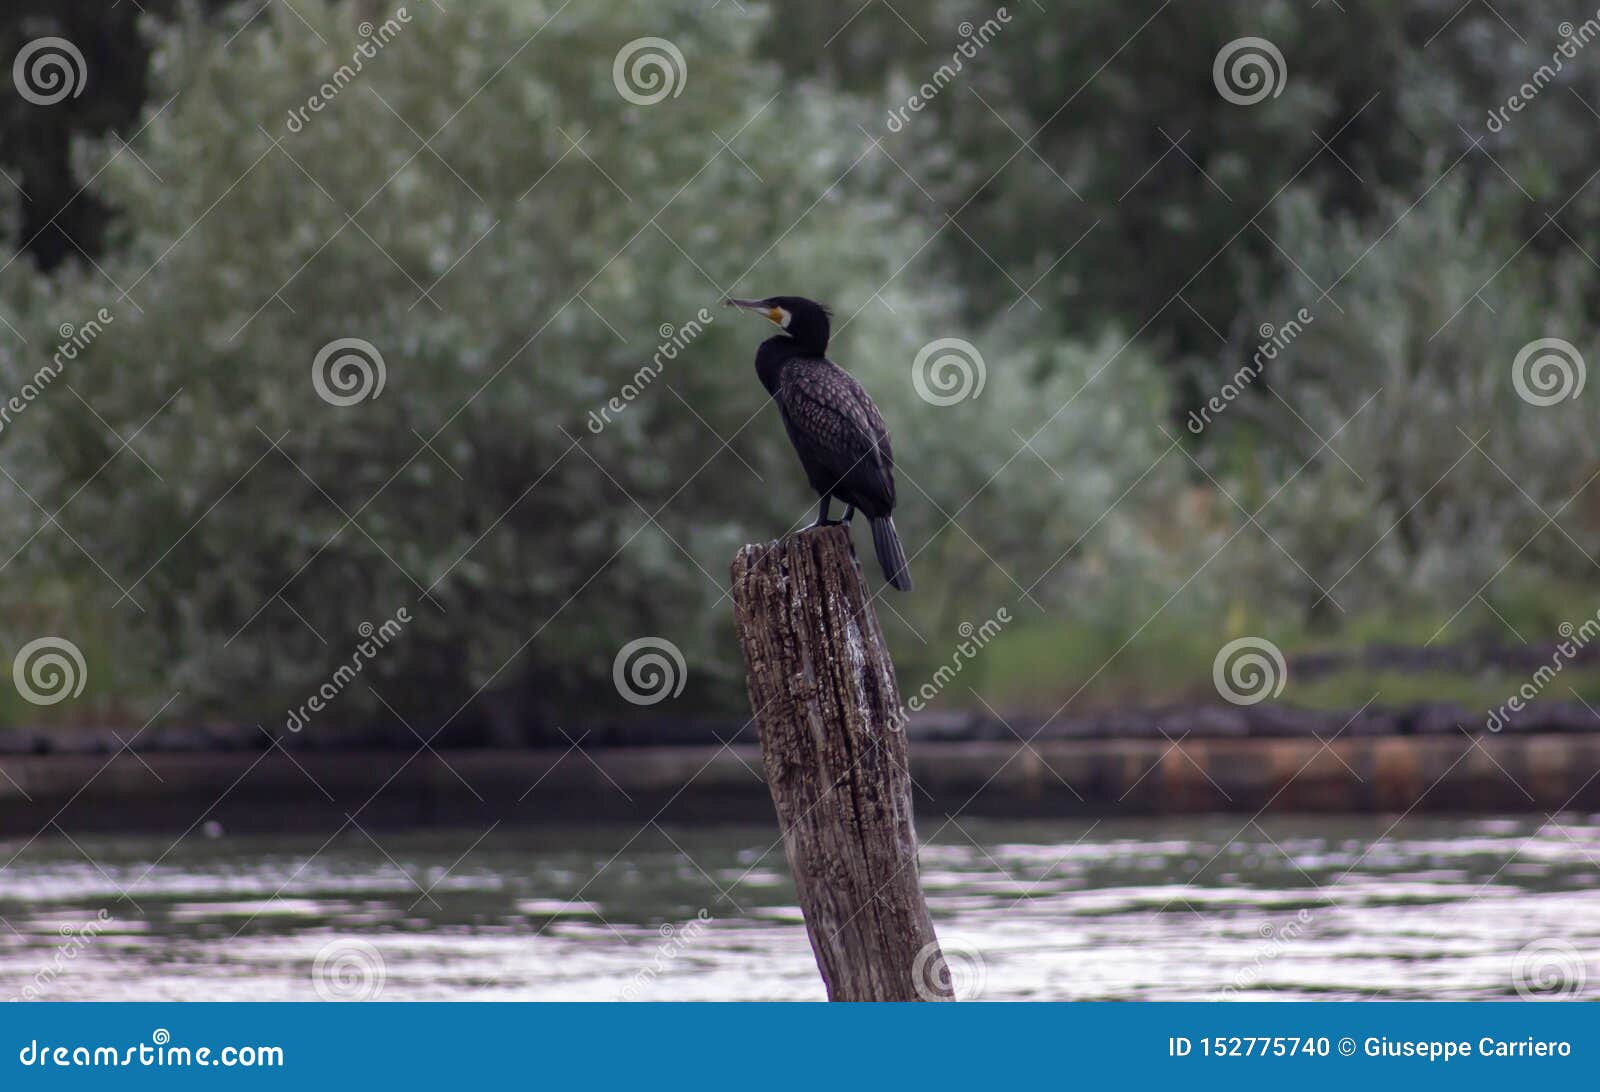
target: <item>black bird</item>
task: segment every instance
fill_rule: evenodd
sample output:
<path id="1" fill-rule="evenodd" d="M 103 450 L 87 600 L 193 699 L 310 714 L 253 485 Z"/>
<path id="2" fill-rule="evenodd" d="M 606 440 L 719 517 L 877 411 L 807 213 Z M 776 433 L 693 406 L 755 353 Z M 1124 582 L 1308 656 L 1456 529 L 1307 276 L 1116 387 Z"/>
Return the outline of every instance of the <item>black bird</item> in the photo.
<path id="1" fill-rule="evenodd" d="M 849 521 L 858 508 L 871 520 L 876 554 L 888 583 L 903 592 L 913 588 L 907 561 L 892 519 L 895 497 L 892 453 L 888 431 L 881 414 L 859 382 L 826 357 L 830 333 L 829 310 L 812 300 L 785 295 L 753 300 L 727 299 L 726 304 L 760 313 L 783 331 L 761 343 L 756 356 L 756 370 L 760 381 L 777 402 L 785 427 L 810 483 L 822 498 L 815 527 Z M 829 519 L 830 503 L 835 496 L 847 505 L 842 522 Z"/>

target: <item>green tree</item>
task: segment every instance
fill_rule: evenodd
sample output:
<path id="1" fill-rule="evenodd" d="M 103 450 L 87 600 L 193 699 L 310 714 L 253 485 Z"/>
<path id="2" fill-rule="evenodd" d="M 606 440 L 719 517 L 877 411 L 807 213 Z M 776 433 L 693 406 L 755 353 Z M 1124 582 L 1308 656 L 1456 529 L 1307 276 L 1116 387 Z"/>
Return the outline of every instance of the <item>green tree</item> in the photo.
<path id="1" fill-rule="evenodd" d="M 1579 384 L 1595 354 L 1583 298 L 1582 257 L 1555 262 L 1531 256 L 1507 264 L 1505 246 L 1462 182 L 1446 181 L 1415 208 L 1394 198 L 1382 211 L 1393 226 L 1382 246 L 1372 247 L 1364 224 L 1325 221 L 1307 193 L 1287 197 L 1274 230 L 1295 252 L 1310 255 L 1305 281 L 1283 287 L 1251 306 L 1253 319 L 1279 328 L 1303 306 L 1312 321 L 1261 371 L 1259 389 L 1235 403 L 1212 428 L 1245 442 L 1218 441 L 1219 463 L 1240 503 L 1252 512 L 1272 498 L 1259 518 L 1265 533 L 1247 529 L 1232 580 L 1270 592 L 1326 619 L 1336 615 L 1322 595 L 1325 588 L 1346 611 L 1422 610 L 1450 615 L 1480 591 L 1515 617 L 1517 597 L 1531 585 L 1590 580 L 1599 543 L 1592 497 L 1600 450 Z M 1253 324 L 1239 332 L 1239 355 L 1254 351 L 1263 341 Z M 1532 348 L 1543 338 L 1560 339 L 1571 347 Z M 1306 283 L 1336 286 L 1325 300 Z M 1506 638 L 1500 623 L 1488 617 L 1494 637 Z"/>
<path id="2" fill-rule="evenodd" d="M 98 268 L 64 267 L 47 279 L 17 265 L 0 276 L 0 310 L 27 332 L 30 347 L 0 362 L 0 378 L 14 391 L 38 370 L 63 321 L 81 326 L 103 306 L 113 320 L 0 435 L 17 567 L 70 588 L 76 631 L 95 628 L 155 706 L 181 687 L 184 708 L 219 716 L 283 718 L 349 660 L 361 623 L 378 624 L 404 606 L 414 619 L 325 717 L 451 727 L 453 734 L 557 727 L 576 710 L 628 710 L 610 686 L 613 655 L 632 638 L 657 634 L 681 646 L 690 663 L 686 708 L 738 704 L 737 663 L 723 590 L 734 548 L 808 520 L 812 503 L 749 363 L 763 330 L 717 308 L 722 293 L 807 292 L 838 305 L 836 356 L 866 381 L 891 421 L 902 468 L 903 530 L 922 586 L 949 590 L 896 606 L 913 628 L 984 611 L 1050 572 L 1036 598 L 1061 590 L 1073 565 L 1052 566 L 1066 545 L 1094 528 L 1078 554 L 1112 548 L 1138 500 L 1096 522 L 1159 452 L 1160 389 L 1147 357 L 1117 341 L 1034 349 L 1005 325 L 968 326 L 948 292 L 904 269 L 925 240 L 884 196 L 892 166 L 856 133 L 861 111 L 832 94 L 784 92 L 777 69 L 756 59 L 754 19 L 704 19 L 697 5 L 519 5 L 415 9 L 363 41 L 342 9 L 297 3 L 326 45 L 283 9 L 155 28 L 156 103 L 177 96 L 95 183 L 122 217 Z M 951 407 L 919 398 L 911 373 L 919 348 L 939 336 L 970 339 L 986 358 L 983 393 Z M 674 43 L 670 90 L 646 106 L 621 94 L 612 63 L 644 33 Z M 383 388 L 362 398 L 356 364 L 312 377 L 318 355 L 349 338 L 367 341 L 383 360 Z M 1118 381 L 1085 385 L 1114 356 Z M 683 343 L 648 376 L 661 343 Z"/>

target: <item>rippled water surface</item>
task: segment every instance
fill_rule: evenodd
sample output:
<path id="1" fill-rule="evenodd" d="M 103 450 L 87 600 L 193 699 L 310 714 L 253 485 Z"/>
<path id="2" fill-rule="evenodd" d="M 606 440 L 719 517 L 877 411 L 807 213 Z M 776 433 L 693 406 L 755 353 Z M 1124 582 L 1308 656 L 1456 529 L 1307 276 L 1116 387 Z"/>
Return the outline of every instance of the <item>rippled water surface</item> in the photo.
<path id="1" fill-rule="evenodd" d="M 0 995 L 52 999 L 283 999 L 354 996 L 394 999 L 820 999 L 823 994 L 773 826 L 577 828 L 410 833 L 345 831 L 333 839 L 236 837 L 213 830 L 184 837 L 50 837 L 1 844 Z M 1308 818 L 1247 820 L 1226 816 L 1129 821 L 989 822 L 924 819 L 922 864 L 928 900 L 962 995 L 988 999 L 1497 998 L 1537 989 L 1600 997 L 1600 822 L 1593 816 L 1491 820 Z"/>

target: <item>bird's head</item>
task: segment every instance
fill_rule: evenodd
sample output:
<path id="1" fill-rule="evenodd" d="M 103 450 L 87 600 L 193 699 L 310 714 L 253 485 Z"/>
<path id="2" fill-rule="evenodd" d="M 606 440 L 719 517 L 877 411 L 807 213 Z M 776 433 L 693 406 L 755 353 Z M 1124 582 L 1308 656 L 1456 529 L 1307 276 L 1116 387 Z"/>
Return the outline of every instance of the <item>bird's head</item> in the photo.
<path id="1" fill-rule="evenodd" d="M 776 325 L 802 349 L 819 354 L 826 353 L 830 332 L 830 312 L 825 306 L 807 298 L 792 296 L 774 296 L 761 299 L 727 299 L 725 304 L 759 313 Z"/>

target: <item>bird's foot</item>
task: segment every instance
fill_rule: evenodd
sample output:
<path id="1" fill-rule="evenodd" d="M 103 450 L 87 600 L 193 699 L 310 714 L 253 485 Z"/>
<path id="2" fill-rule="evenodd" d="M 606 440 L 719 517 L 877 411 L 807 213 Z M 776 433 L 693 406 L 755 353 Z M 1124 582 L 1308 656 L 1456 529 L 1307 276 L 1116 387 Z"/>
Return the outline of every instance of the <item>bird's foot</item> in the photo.
<path id="1" fill-rule="evenodd" d="M 820 499 L 816 520 L 808 529 L 812 529 L 837 525 L 840 521 L 829 519 L 832 496 L 825 493 Z"/>
<path id="2" fill-rule="evenodd" d="M 805 529 L 809 530 L 826 527 L 838 526 L 846 524 L 847 520 L 837 519 L 818 519 Z"/>

